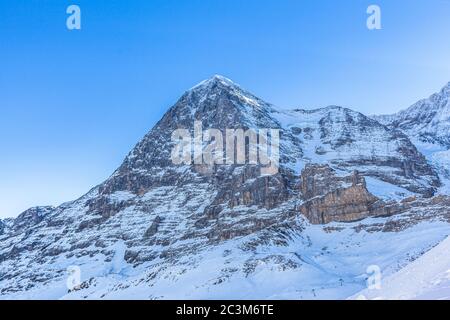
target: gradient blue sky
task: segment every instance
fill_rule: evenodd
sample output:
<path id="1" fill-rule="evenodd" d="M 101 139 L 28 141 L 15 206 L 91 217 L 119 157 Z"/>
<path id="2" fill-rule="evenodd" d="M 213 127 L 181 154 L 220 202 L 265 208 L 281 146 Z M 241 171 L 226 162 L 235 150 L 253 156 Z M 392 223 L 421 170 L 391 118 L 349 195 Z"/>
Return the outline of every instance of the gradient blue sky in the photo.
<path id="1" fill-rule="evenodd" d="M 1 1 L 0 8 L 0 217 L 15 216 L 30 206 L 56 204 L 77 198 L 109 176 L 130 150 L 185 90 L 214 74 L 225 75 L 262 98 L 282 107 L 319 107 L 334 104 L 346 106 L 365 113 L 393 113 L 438 90 L 450 80 L 450 0 L 371 0 L 314 0 L 271 1 L 257 0 L 190 0 L 182 1 L 160 0 L 125 1 L 105 0 L 23 0 Z M 371 3 L 381 6 L 383 30 L 370 32 L 366 27 L 366 9 Z M 82 12 L 82 31 L 67 31 L 65 24 L 67 7 L 71 4 L 80 5 Z"/>

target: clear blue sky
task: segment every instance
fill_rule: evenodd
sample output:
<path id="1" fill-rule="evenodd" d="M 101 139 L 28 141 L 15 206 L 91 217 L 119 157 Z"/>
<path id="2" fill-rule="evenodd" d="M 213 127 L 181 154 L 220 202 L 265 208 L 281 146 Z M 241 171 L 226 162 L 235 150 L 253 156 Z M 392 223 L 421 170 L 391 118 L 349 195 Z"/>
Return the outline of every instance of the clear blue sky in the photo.
<path id="1" fill-rule="evenodd" d="M 0 217 L 14 216 L 32 205 L 54 205 L 77 198 L 109 176 L 139 139 L 143 136 L 186 89 L 214 74 L 225 75 L 266 100 L 282 107 L 319 107 L 334 104 L 346 106 L 367 113 L 393 113 L 440 89 L 450 78 L 450 0 L 372 0 L 302 0 L 200 0 L 173 1 L 169 0 L 70 0 L 1 0 L 0 8 Z M 82 30 L 69 32 L 66 27 L 66 8 L 71 4 L 80 5 L 82 12 Z M 366 28 L 367 6 L 374 3 L 382 8 L 382 31 L 370 31 Z"/>

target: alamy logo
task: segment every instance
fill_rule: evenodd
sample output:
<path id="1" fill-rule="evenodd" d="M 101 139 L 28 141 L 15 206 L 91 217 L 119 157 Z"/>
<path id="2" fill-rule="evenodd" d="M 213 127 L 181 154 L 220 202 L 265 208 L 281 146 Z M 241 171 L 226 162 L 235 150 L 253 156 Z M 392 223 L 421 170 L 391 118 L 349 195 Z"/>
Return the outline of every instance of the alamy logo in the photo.
<path id="1" fill-rule="evenodd" d="M 174 144 L 171 154 L 172 162 L 176 165 L 186 164 L 209 165 L 233 164 L 242 165 L 246 164 L 257 165 L 261 165 L 261 175 L 273 175 L 278 173 L 279 161 L 279 146 L 280 142 L 279 129 L 249 129 L 244 131 L 244 129 L 225 129 L 225 136 L 219 129 L 211 129 L 203 130 L 201 121 L 194 121 L 193 137 L 188 129 L 177 129 L 172 134 L 171 139 Z"/>
<path id="2" fill-rule="evenodd" d="M 66 9 L 66 13 L 71 15 L 67 18 L 66 23 L 66 25 L 69 30 L 80 30 L 81 28 L 81 10 L 79 6 L 77 5 L 71 5 Z"/>
<path id="3" fill-rule="evenodd" d="M 382 273 L 381 268 L 377 265 L 371 265 L 366 268 L 367 281 L 367 289 L 370 291 L 377 290 L 381 290 L 382 288 Z M 368 300 L 368 298 L 363 294 L 361 294 L 356 297 L 357 300 Z M 374 299 L 381 299 L 378 297 Z"/>
<path id="4" fill-rule="evenodd" d="M 381 22 L 381 10 L 380 6 L 376 5 L 370 5 L 367 9 L 367 14 L 369 14 L 369 16 L 367 19 L 367 28 L 370 30 L 380 30 L 382 29 Z"/>
<path id="5" fill-rule="evenodd" d="M 372 265 L 367 268 L 366 272 L 368 275 L 367 282 L 367 286 L 369 290 L 380 290 L 381 288 L 381 283 L 382 273 L 380 267 L 377 265 Z"/>
<path id="6" fill-rule="evenodd" d="M 81 270 L 79 266 L 70 266 L 67 268 L 68 276 L 66 282 L 67 287 L 69 290 L 73 290 L 79 288 L 81 284 Z"/>

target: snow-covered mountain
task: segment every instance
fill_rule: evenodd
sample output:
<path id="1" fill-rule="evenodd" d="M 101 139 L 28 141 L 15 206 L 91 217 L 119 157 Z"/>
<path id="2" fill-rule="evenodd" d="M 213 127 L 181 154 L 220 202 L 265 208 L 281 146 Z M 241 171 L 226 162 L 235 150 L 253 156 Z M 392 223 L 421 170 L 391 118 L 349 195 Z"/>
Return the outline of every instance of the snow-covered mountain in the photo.
<path id="1" fill-rule="evenodd" d="M 280 111 L 274 115 L 282 123 L 284 128 L 291 131 L 293 135 L 299 139 L 303 157 L 297 160 L 302 164 L 312 163 L 328 164 L 334 168 L 348 172 L 356 170 L 365 176 L 376 179 L 377 184 L 381 181 L 404 188 L 412 192 L 431 195 L 440 184 L 439 180 L 433 168 L 427 163 L 425 158 L 410 141 L 407 136 L 398 131 L 391 130 L 360 113 L 342 107 L 333 106 L 316 110 L 304 110 Z"/>
<path id="2" fill-rule="evenodd" d="M 419 101 L 407 109 L 396 114 L 377 116 L 373 118 L 393 129 L 396 129 L 406 134 L 417 147 L 426 157 L 429 162 L 433 164 L 440 176 L 443 185 L 442 192 L 448 194 L 450 191 L 450 94 L 450 82 L 438 92 L 425 99 Z"/>
<path id="3" fill-rule="evenodd" d="M 152 299 L 181 298 L 346 298 L 365 288 L 367 267 L 376 264 L 388 275 L 392 274 L 443 240 L 450 233 L 450 199 L 443 195 L 434 196 L 441 184 L 435 169 L 405 134 L 349 109 L 334 107 L 315 110 L 281 110 L 255 96 L 224 77 L 214 76 L 187 91 L 130 153 L 111 177 L 79 199 L 54 208 L 33 208 L 11 221 L 0 232 L 0 298 L 129 298 Z M 279 171 L 272 175 L 261 174 L 264 166 L 259 164 L 176 165 L 171 161 L 172 133 L 177 129 L 185 129 L 193 135 L 195 120 L 202 122 L 203 129 L 234 129 L 267 128 L 281 130 Z M 81 282 L 68 289 L 67 282 L 73 283 L 74 272 Z M 255 147 L 248 141 L 248 148 Z"/>
<path id="4" fill-rule="evenodd" d="M 428 98 L 419 101 L 407 109 L 393 115 L 389 115 L 374 117 L 380 122 L 390 127 L 402 130 L 410 137 L 423 143 L 437 144 L 450 149 L 450 82 L 439 91 Z"/>

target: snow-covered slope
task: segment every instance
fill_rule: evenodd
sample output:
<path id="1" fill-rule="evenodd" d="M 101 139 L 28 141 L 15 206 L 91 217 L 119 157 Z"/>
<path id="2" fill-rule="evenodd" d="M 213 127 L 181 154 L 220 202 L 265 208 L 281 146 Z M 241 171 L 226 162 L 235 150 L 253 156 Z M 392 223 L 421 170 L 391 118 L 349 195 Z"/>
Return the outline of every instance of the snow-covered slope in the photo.
<path id="1" fill-rule="evenodd" d="M 214 76 L 187 91 L 130 153 L 111 177 L 79 199 L 54 208 L 35 208 L 24 213 L 0 233 L 0 298 L 146 298 L 345 298 L 363 289 L 367 264 L 377 264 L 388 273 L 392 273 L 435 245 L 450 233 L 450 200 L 445 197 L 431 197 L 440 182 L 433 168 L 405 135 L 349 109 L 333 107 L 310 111 L 300 110 L 282 111 L 256 97 L 224 77 Z M 171 161 L 172 131 L 183 127 L 192 133 L 195 120 L 201 120 L 204 129 L 268 128 L 279 129 L 281 135 L 279 172 L 271 176 L 261 175 L 261 165 L 176 165 Z M 346 176 L 358 169 L 367 180 L 367 188 L 377 196 L 391 202 L 376 202 L 378 206 L 387 206 L 382 217 L 344 223 L 331 223 L 327 225 L 311 225 L 299 210 L 306 199 L 300 190 L 300 172 L 306 163 L 328 163 L 339 175 Z M 354 209 L 365 217 L 370 216 L 359 203 L 357 196 L 348 200 L 346 211 L 351 216 Z M 67 285 L 74 269 L 82 282 L 68 290 Z"/>
<path id="2" fill-rule="evenodd" d="M 447 238 L 420 257 L 397 272 L 383 279 L 379 289 L 367 289 L 357 294 L 352 298 L 361 299 L 417 299 L 450 300 L 450 238 Z"/>
<path id="3" fill-rule="evenodd" d="M 167 257 L 158 257 L 153 261 L 134 266 L 124 259 L 126 255 L 126 241 L 118 241 L 108 249 L 115 253 L 109 260 L 104 252 L 88 256 L 75 249 L 75 255 L 60 255 L 49 265 L 40 266 L 54 271 L 54 278 L 47 282 L 36 277 L 34 285 L 25 290 L 10 291 L 2 298 L 49 299 L 232 299 L 344 299 L 366 288 L 367 267 L 377 265 L 385 276 L 393 274 L 433 247 L 450 233 L 450 225 L 443 222 L 438 214 L 420 210 L 393 218 L 368 219 L 362 222 L 346 223 L 333 223 L 326 226 L 311 226 L 301 217 L 288 218 L 283 223 L 253 234 L 202 247 L 198 252 L 185 252 L 179 261 L 167 261 Z M 81 284 L 79 289 L 70 292 L 67 288 L 68 271 L 79 267 Z"/>

